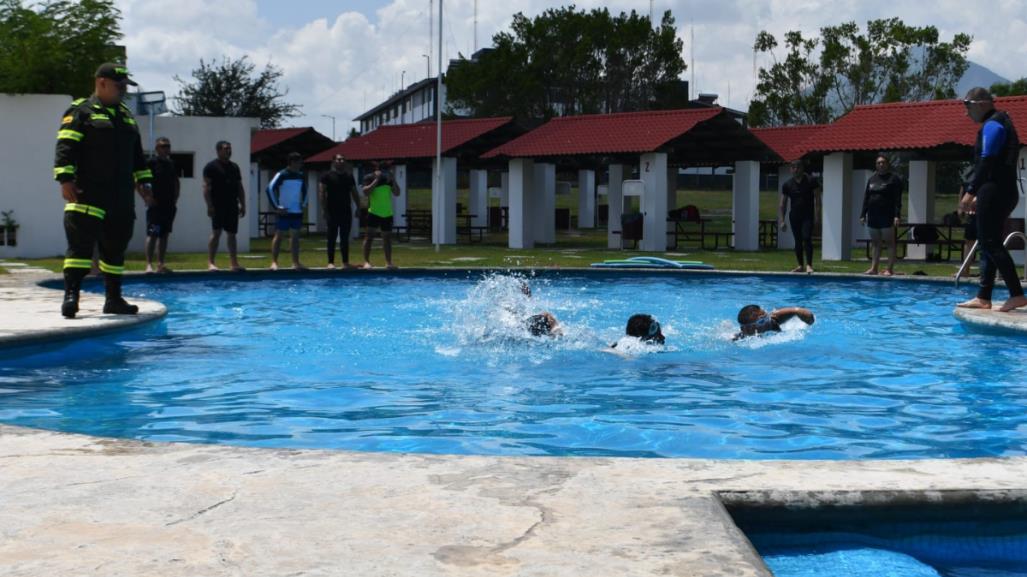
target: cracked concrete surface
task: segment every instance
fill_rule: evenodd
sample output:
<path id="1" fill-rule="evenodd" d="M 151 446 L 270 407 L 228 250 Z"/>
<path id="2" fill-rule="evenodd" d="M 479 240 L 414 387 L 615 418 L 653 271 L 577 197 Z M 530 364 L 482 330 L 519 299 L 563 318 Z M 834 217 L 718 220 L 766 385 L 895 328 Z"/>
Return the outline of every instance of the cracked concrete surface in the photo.
<path id="1" fill-rule="evenodd" d="M 0 426 L 0 575 L 31 576 L 51 574 L 125 576 L 263 575 L 460 576 L 497 575 L 665 575 L 697 577 L 767 577 L 765 567 L 726 514 L 722 500 L 732 504 L 805 506 L 892 502 L 938 503 L 979 499 L 1022 499 L 1027 458 L 997 459 L 851 462 L 726 461 L 665 459 L 479 457 L 256 449 L 117 440 Z"/>

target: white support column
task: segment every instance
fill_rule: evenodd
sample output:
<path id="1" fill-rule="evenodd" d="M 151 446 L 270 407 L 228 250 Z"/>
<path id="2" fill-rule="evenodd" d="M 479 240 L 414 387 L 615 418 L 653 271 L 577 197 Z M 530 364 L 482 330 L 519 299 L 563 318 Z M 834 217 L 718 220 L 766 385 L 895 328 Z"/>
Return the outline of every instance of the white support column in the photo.
<path id="1" fill-rule="evenodd" d="M 353 207 L 353 214 L 351 223 L 350 234 L 351 239 L 357 239 L 361 237 L 362 230 L 361 232 L 359 217 L 359 212 L 361 207 L 358 205 Z M 357 167 L 353 167 L 352 173 L 356 188 L 358 198 L 363 199 L 361 174 Z"/>
<path id="2" fill-rule="evenodd" d="M 325 228 L 321 216 L 321 211 L 319 208 L 319 198 L 318 189 L 320 173 L 317 171 L 306 171 L 307 199 L 307 207 L 303 220 L 315 223 L 315 230 L 319 232 L 324 232 Z"/>
<path id="3" fill-rule="evenodd" d="M 621 234 L 612 232 L 621 230 L 621 217 L 623 209 L 623 190 L 624 166 L 619 164 L 611 164 L 609 168 L 609 178 L 607 188 L 608 217 L 607 228 L 608 248 L 615 249 L 622 248 Z"/>
<path id="4" fill-rule="evenodd" d="M 555 244 L 555 165 L 550 163 L 535 163 L 534 168 L 533 197 L 534 203 L 532 210 L 532 226 L 534 230 L 534 239 L 536 243 Z"/>
<path id="5" fill-rule="evenodd" d="M 911 223 L 933 223 L 934 217 L 935 163 L 930 161 L 915 160 L 909 162 L 908 205 L 908 216 L 907 221 Z M 914 259 L 925 259 L 928 251 L 927 245 L 917 244 L 908 244 L 907 249 L 907 258 Z"/>
<path id="6" fill-rule="evenodd" d="M 862 205 L 867 183 L 872 175 L 874 171 L 870 170 L 852 170 L 852 189 L 850 209 L 850 233 L 849 245 L 856 249 L 864 248 L 862 244 L 855 242 L 859 239 L 865 239 L 869 238 L 869 231 L 866 226 L 860 223 L 860 214 L 862 210 Z M 862 253 L 857 251 L 857 256 Z"/>
<path id="7" fill-rule="evenodd" d="M 442 157 L 442 177 L 440 182 L 434 177 L 438 167 L 433 164 L 432 221 L 432 242 L 438 244 L 456 244 L 456 204 L 457 200 L 456 189 L 456 174 L 457 162 L 455 158 Z M 437 184 L 441 184 L 441 190 L 434 190 Z"/>
<path id="8" fill-rule="evenodd" d="M 533 205 L 534 162 L 530 159 L 517 158 L 509 160 L 509 173 L 503 173 L 509 176 L 507 191 L 509 195 L 509 237 L 508 244 L 509 248 L 532 248 L 534 244 L 534 236 L 531 224 L 531 213 Z"/>
<path id="9" fill-rule="evenodd" d="M 577 228 L 595 228 L 596 224 L 595 181 L 595 170 L 578 170 L 578 217 Z"/>
<path id="10" fill-rule="evenodd" d="M 848 214 L 851 207 L 852 187 L 852 153 L 839 152 L 827 155 L 824 159 L 823 184 L 823 202 L 822 259 L 832 261 L 849 260 L 851 256 L 851 247 L 847 241 L 851 234 L 849 230 L 851 220 Z"/>
<path id="11" fill-rule="evenodd" d="M 248 198 L 253 198 L 253 192 L 257 191 L 257 203 L 247 203 L 247 212 L 253 212 L 256 218 L 248 218 L 249 224 L 249 235 L 252 239 L 260 236 L 259 227 L 260 198 L 264 195 L 261 183 L 263 182 L 265 187 L 268 181 L 263 179 L 265 171 L 262 171 L 257 163 L 250 163 L 250 182 L 247 188 L 249 193 Z"/>
<path id="12" fill-rule="evenodd" d="M 472 226 L 487 226 L 488 208 L 487 171 L 478 169 L 471 169 L 469 178 L 470 182 L 468 213 L 475 215 L 471 221 Z"/>
<path id="13" fill-rule="evenodd" d="M 784 185 L 791 177 L 790 164 L 783 164 L 778 167 L 778 195 L 775 200 L 775 219 L 780 218 L 780 211 L 779 206 L 781 194 Z M 782 230 L 780 221 L 778 224 L 777 247 L 780 249 L 794 249 L 794 238 L 791 233 L 790 229 L 787 231 Z M 787 213 L 785 217 L 787 220 Z"/>
<path id="14" fill-rule="evenodd" d="M 759 249 L 759 185 L 760 165 L 759 161 L 737 161 L 734 168 L 732 213 L 734 238 L 734 245 L 737 250 L 755 251 Z"/>
<path id="15" fill-rule="evenodd" d="M 668 208 L 667 203 L 667 153 L 649 153 L 641 156 L 640 161 L 640 178 L 645 184 L 645 191 L 641 200 L 642 211 L 644 219 L 643 225 L 643 236 L 640 246 L 640 250 L 654 252 L 664 252 L 667 248 L 667 241 L 666 237 Z"/>
<path id="16" fill-rule="evenodd" d="M 406 226 L 406 215 L 408 206 L 407 169 L 406 165 L 397 165 L 393 167 L 393 176 L 399 189 L 399 195 L 393 198 L 394 216 L 394 226 Z"/>

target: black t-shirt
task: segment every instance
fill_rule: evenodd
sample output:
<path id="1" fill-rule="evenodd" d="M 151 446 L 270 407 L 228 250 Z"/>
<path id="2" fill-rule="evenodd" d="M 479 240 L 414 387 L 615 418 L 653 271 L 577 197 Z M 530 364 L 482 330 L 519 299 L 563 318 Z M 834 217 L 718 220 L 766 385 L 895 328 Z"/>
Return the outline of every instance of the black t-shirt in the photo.
<path id="1" fill-rule="evenodd" d="M 814 191 L 820 187 L 819 181 L 808 174 L 803 177 L 801 181 L 793 177 L 786 182 L 782 188 L 782 193 L 790 200 L 790 215 L 797 216 L 812 217 L 814 214 Z"/>
<path id="2" fill-rule="evenodd" d="M 216 205 L 221 206 L 235 205 L 237 201 L 242 178 L 239 166 L 233 162 L 223 163 L 216 159 L 207 164 L 203 171 L 203 178 L 210 180 L 210 190 L 212 202 Z"/>
<path id="3" fill-rule="evenodd" d="M 903 187 L 902 177 L 889 171 L 882 175 L 875 172 L 868 181 L 865 193 L 863 216 L 869 211 L 884 213 L 890 213 L 889 217 L 898 218 L 901 214 L 901 199 Z"/>
<path id="4" fill-rule="evenodd" d="M 326 196 L 326 210 L 333 214 L 351 213 L 352 195 L 356 185 L 352 174 L 341 172 L 335 170 L 331 170 L 321 176 L 320 183 L 324 185 Z"/>
<path id="5" fill-rule="evenodd" d="M 177 180 L 177 170 L 173 160 L 169 157 L 152 156 L 148 161 L 148 166 L 153 175 L 152 188 L 153 195 L 157 206 L 161 208 L 167 208 L 175 206 L 175 184 Z"/>

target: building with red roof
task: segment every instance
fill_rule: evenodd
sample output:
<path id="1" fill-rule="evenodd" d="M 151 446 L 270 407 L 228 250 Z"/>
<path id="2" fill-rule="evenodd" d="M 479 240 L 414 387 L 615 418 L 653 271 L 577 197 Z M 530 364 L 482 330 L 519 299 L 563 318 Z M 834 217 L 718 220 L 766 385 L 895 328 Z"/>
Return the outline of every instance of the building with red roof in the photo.
<path id="1" fill-rule="evenodd" d="M 552 242 L 551 217 L 556 164 L 579 168 L 579 228 L 594 227 L 595 199 L 595 168 L 609 165 L 609 184 L 607 188 L 609 212 L 608 247 L 620 247 L 622 234 L 619 230 L 623 200 L 624 164 L 638 164 L 640 181 L 629 181 L 629 191 L 642 190 L 640 203 L 643 219 L 641 245 L 642 250 L 663 251 L 667 246 L 667 217 L 670 204 L 676 202 L 676 187 L 667 184 L 676 182 L 679 167 L 736 165 L 736 227 L 735 240 L 742 248 L 756 248 L 758 240 L 758 174 L 760 162 L 782 160 L 776 153 L 744 127 L 735 114 L 716 106 L 697 108 L 559 117 L 486 153 L 484 159 L 507 159 L 510 173 L 509 199 L 510 247 L 531 247 L 536 242 Z"/>

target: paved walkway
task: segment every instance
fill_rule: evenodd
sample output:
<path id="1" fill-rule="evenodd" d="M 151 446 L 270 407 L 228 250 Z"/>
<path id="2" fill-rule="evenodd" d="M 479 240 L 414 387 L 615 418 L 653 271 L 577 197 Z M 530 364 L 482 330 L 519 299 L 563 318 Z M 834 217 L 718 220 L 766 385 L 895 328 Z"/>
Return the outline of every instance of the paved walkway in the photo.
<path id="1" fill-rule="evenodd" d="M 170 577 L 187 576 L 399 576 L 608 576 L 769 577 L 768 571 L 726 514 L 725 503 L 786 504 L 797 507 L 840 504 L 1024 499 L 1027 486 L 1027 458 L 850 462 L 726 461 L 675 459 L 552 458 L 477 457 L 296 450 L 266 450 L 219 446 L 136 442 L 0 426 L 0 576 L 81 575 Z M 89 296 L 80 319 L 65 321 L 57 312 L 61 292 L 36 286 L 40 273 L 0 275 L 0 316 L 4 338 L 27 334 L 40 339 L 84 327 L 109 331 L 123 322 L 145 322 L 164 314 L 163 305 L 143 301 L 144 314 L 135 318 L 98 315 L 100 298 Z"/>

